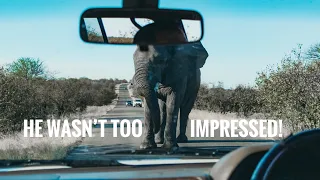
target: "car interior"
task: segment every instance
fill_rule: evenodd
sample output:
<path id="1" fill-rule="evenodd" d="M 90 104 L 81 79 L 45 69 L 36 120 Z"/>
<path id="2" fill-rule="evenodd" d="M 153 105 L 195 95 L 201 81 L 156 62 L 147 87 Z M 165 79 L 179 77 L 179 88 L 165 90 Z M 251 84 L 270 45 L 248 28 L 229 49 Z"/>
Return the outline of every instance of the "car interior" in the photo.
<path id="1" fill-rule="evenodd" d="M 243 180 L 250 179 L 255 180 L 278 179 L 320 179 L 319 167 L 320 157 L 320 129 L 313 129 L 289 136 L 282 140 L 277 142 L 268 143 L 235 148 L 231 152 L 213 155 L 211 161 L 201 161 L 201 157 L 198 157 L 198 161 L 195 160 L 188 163 L 178 163 L 174 156 L 161 160 L 165 162 L 173 161 L 173 163 L 169 163 L 153 165 L 134 165 L 130 164 L 128 159 L 123 161 L 117 160 L 113 161 L 114 166 L 102 165 L 100 161 L 96 160 L 97 165 L 88 167 L 83 166 L 74 168 L 75 166 L 70 162 L 59 166 L 47 164 L 42 165 L 42 170 L 38 170 L 35 165 L 33 170 L 30 166 L 17 166 L 18 171 L 13 170 L 0 173 L 0 179 L 28 179 L 32 180 L 39 179 L 118 179 L 128 179 L 132 180 L 144 179 L 183 180 L 181 179 L 197 180 L 201 179 L 206 180 Z M 203 26 L 205 26 L 201 12 L 178 10 L 158 9 L 158 0 L 123 0 L 123 8 L 96 8 L 85 10 L 80 19 L 79 33 L 84 42 L 90 42 L 84 24 L 86 18 L 109 17 L 130 17 L 132 23 L 137 24 L 133 18 L 149 18 L 155 21 L 162 21 L 158 16 L 163 16 L 163 18 L 172 17 L 183 19 L 191 19 L 201 21 L 202 34 L 195 40 L 186 43 L 200 41 L 203 36 Z M 102 32 L 103 40 L 95 43 L 112 43 L 107 35 Z M 139 47 L 148 51 L 148 44 L 157 42 L 142 42 Z M 124 44 L 134 44 L 131 40 Z M 176 42 L 170 42 L 172 45 Z"/>

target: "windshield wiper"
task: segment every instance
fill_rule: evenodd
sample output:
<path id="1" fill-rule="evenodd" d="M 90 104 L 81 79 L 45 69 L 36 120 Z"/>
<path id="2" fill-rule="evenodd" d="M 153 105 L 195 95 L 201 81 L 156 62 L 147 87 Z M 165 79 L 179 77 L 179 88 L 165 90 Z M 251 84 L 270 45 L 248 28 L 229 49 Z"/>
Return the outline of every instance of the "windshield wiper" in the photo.
<path id="1" fill-rule="evenodd" d="M 224 155 L 237 148 L 241 146 L 231 146 L 229 147 L 180 147 L 174 150 L 170 150 L 161 148 L 147 149 L 135 149 L 131 148 L 127 149 L 114 149 L 105 151 L 104 154 L 108 155 L 113 154 L 132 154 L 143 155 L 147 154 L 158 155 L 173 155 L 171 154 L 178 155 L 199 156 L 217 156 Z"/>
<path id="2" fill-rule="evenodd" d="M 241 146 L 225 146 L 221 147 L 213 146 L 207 146 L 205 147 L 180 147 L 174 150 L 170 150 L 161 148 L 147 149 L 124 148 L 116 149 L 109 149 L 99 153 L 90 153 L 80 154 L 73 156 L 69 156 L 68 158 L 60 160 L 0 160 L 0 168 L 22 167 L 39 166 L 48 166 L 52 165 L 69 166 L 73 168 L 80 167 L 91 167 L 122 166 L 124 165 L 118 162 L 119 159 L 128 159 L 129 156 L 132 159 L 143 159 L 143 158 L 147 159 L 151 157 L 145 155 L 150 155 L 154 158 L 159 157 L 161 160 L 161 155 L 170 155 L 170 157 L 174 157 L 174 155 L 181 157 L 186 156 L 186 158 L 198 158 L 202 156 L 205 158 L 208 157 L 220 157 Z M 137 156 L 131 156 L 133 155 L 139 155 Z M 123 156 L 127 154 L 128 156 Z"/>

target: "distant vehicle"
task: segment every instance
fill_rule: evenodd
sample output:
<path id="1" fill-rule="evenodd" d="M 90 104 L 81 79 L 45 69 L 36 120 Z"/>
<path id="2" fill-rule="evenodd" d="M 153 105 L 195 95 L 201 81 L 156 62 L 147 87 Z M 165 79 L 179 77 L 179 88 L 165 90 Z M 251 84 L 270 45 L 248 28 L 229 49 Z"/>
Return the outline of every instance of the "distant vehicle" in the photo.
<path id="1" fill-rule="evenodd" d="M 134 99 L 133 102 L 133 107 L 142 107 L 142 100 L 138 99 Z"/>
<path id="2" fill-rule="evenodd" d="M 126 101 L 126 106 L 132 106 L 132 101 Z"/>

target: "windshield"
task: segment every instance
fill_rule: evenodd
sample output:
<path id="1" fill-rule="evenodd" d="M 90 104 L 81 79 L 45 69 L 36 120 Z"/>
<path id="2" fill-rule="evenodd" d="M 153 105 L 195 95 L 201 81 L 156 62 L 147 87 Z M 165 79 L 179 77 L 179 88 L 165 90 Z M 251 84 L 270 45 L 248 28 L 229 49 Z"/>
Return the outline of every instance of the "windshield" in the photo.
<path id="1" fill-rule="evenodd" d="M 93 0 L 89 1 L 69 0 L 27 0 L 0 1 L 1 20 L 0 47 L 0 159 L 63 159 L 67 157 L 80 157 L 82 153 L 94 155 L 111 153 L 116 154 L 128 149 L 171 148 L 176 146 L 190 148 L 215 147 L 236 147 L 281 140 L 289 134 L 319 127 L 320 107 L 319 99 L 320 95 L 320 22 L 320 1 L 290 0 L 277 1 L 245 0 L 214 1 L 210 0 L 188 0 L 182 1 L 160 0 L 160 8 L 191 9 L 200 12 L 204 19 L 204 37 L 201 41 L 201 52 L 193 49 L 188 52 L 181 51 L 178 66 L 163 66 L 161 80 L 151 86 L 148 82 L 144 85 L 132 81 L 140 71 L 135 68 L 134 54 L 138 48 L 134 45 L 101 45 L 86 43 L 81 40 L 79 33 L 79 17 L 84 10 L 93 7 L 122 7 L 122 1 Z M 109 21 L 106 27 L 124 28 L 120 21 Z M 164 116 L 168 125 L 163 126 L 159 123 Z M 177 128 L 170 131 L 170 125 Z M 150 85 L 152 92 L 145 88 Z M 146 137 L 146 130 L 150 136 Z M 151 155 L 143 151 L 146 156 Z"/>

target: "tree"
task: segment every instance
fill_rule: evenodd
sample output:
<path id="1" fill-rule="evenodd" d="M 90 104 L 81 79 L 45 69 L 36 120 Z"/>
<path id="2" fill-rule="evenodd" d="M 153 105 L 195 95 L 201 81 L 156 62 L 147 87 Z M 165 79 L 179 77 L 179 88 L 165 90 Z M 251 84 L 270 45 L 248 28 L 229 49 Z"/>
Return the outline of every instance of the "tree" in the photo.
<path id="1" fill-rule="evenodd" d="M 318 43 L 313 45 L 309 48 L 309 49 L 306 54 L 306 58 L 308 59 L 315 60 L 320 60 L 320 43 Z"/>
<path id="2" fill-rule="evenodd" d="M 260 106 L 257 95 L 257 91 L 251 87 L 242 85 L 238 85 L 233 91 L 232 93 L 232 97 L 231 99 L 233 111 L 240 115 L 243 113 L 243 115 L 247 117 L 255 113 L 260 111 Z"/>
<path id="3" fill-rule="evenodd" d="M 28 57 L 23 57 L 18 59 L 12 63 L 8 65 L 7 70 L 10 73 L 26 79 L 29 79 L 37 77 L 45 77 L 47 74 L 46 68 L 44 66 L 43 62 L 38 59 L 36 59 Z"/>
<path id="4" fill-rule="evenodd" d="M 291 55 L 284 58 L 279 66 L 275 68 L 267 68 L 264 72 L 260 72 L 256 82 L 259 92 L 259 97 L 260 101 L 263 105 L 265 110 L 270 114 L 271 118 L 282 119 L 289 127 L 292 132 L 295 132 L 307 129 L 311 129 L 319 127 L 320 109 L 320 64 L 318 60 L 310 59 L 304 59 L 303 53 L 301 51 L 301 45 L 298 45 L 298 48 L 293 50 Z M 315 52 L 313 46 L 305 53 Z"/>

